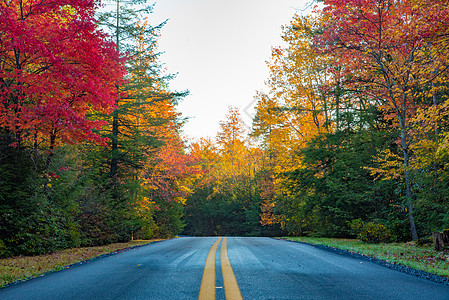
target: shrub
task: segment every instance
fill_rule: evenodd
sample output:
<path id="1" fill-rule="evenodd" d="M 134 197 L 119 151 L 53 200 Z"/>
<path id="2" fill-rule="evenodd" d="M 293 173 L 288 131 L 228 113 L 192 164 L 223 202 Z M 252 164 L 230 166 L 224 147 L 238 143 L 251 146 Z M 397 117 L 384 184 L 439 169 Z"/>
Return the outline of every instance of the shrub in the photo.
<path id="1" fill-rule="evenodd" d="M 9 253 L 8 249 L 3 241 L 3 240 L 0 239 L 0 258 L 4 257 L 8 257 L 9 255 Z"/>
<path id="2" fill-rule="evenodd" d="M 392 235 L 388 228 L 384 225 L 379 223 L 369 222 L 365 222 L 360 219 L 355 219 L 348 223 L 349 226 L 354 235 L 363 242 L 372 243 L 390 242 L 392 239 Z"/>

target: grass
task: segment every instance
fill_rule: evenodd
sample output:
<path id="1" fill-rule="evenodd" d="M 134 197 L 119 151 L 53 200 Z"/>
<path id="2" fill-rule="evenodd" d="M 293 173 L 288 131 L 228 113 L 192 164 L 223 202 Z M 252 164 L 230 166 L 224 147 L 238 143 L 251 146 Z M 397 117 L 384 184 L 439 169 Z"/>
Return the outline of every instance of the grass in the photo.
<path id="1" fill-rule="evenodd" d="M 449 253 L 436 252 L 431 245 L 417 246 L 412 242 L 406 243 L 368 244 L 358 240 L 350 239 L 321 238 L 301 237 L 287 237 L 284 239 L 308 243 L 328 246 L 364 255 L 382 260 L 394 264 L 398 264 L 425 271 L 430 273 L 449 278 Z"/>
<path id="2" fill-rule="evenodd" d="M 37 277 L 47 273 L 57 271 L 66 268 L 70 265 L 106 254 L 115 252 L 132 247 L 151 243 L 158 240 L 138 240 L 125 243 L 116 243 L 103 246 L 78 248 L 69 249 L 46 255 L 32 256 L 22 256 L 0 259 L 0 288 L 17 281 L 21 281 Z"/>

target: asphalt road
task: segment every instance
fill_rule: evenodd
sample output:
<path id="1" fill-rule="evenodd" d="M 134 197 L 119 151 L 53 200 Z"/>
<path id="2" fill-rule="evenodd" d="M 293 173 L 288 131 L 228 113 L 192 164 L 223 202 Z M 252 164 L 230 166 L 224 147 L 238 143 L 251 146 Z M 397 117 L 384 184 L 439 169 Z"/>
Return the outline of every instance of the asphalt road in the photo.
<path id="1" fill-rule="evenodd" d="M 98 259 L 90 263 L 73 267 L 0 290 L 0 299 L 138 299 L 198 299 L 200 291 L 207 282 L 202 285 L 207 256 L 211 253 L 209 261 L 215 264 L 215 283 L 216 299 L 226 299 L 222 271 L 222 265 L 227 263 L 220 258 L 226 253 L 233 271 L 226 273 L 225 277 L 235 277 L 238 286 L 231 287 L 234 291 L 239 290 L 243 299 L 445 299 L 449 299 L 449 287 L 427 280 L 389 269 L 373 263 L 359 260 L 318 249 L 308 245 L 266 238 L 249 238 L 227 237 L 227 252 L 222 239 L 216 245 L 216 254 L 212 254 L 211 247 L 219 239 L 215 237 L 200 238 L 184 237 L 153 244 L 118 254 Z"/>

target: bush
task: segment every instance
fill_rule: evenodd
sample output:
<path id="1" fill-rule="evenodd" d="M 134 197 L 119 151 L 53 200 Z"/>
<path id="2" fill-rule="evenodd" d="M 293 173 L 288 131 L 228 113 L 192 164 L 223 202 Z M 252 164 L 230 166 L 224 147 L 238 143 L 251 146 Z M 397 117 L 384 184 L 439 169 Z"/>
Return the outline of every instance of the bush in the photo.
<path id="1" fill-rule="evenodd" d="M 357 238 L 364 242 L 370 243 L 374 243 L 389 242 L 393 239 L 391 233 L 385 225 L 379 223 L 369 222 L 365 222 L 360 219 L 355 219 L 348 223 L 349 226 L 353 234 L 357 236 Z"/>
<path id="2" fill-rule="evenodd" d="M 154 221 L 155 225 L 154 230 L 154 237 L 159 238 L 167 238 L 175 236 L 179 234 L 184 229 L 185 224 L 182 219 L 183 215 L 183 204 L 173 201 L 167 201 L 160 199 L 156 201 L 160 209 L 155 211 L 154 216 Z"/>
<path id="3" fill-rule="evenodd" d="M 3 241 L 3 240 L 0 239 L 0 258 L 7 257 L 11 254 L 9 252 L 8 249 Z"/>

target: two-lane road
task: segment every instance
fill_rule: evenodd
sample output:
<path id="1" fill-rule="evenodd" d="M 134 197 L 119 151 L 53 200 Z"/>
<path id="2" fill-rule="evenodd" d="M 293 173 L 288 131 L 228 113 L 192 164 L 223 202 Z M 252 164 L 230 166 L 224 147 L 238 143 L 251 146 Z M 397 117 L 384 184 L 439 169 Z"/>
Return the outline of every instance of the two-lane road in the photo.
<path id="1" fill-rule="evenodd" d="M 231 295 L 240 295 L 244 299 L 445 299 L 449 299 L 449 287 L 389 269 L 376 264 L 351 258 L 322 250 L 307 245 L 266 238 L 251 238 L 229 237 L 225 239 L 214 237 L 201 238 L 191 237 L 184 237 L 152 244 L 116 255 L 106 257 L 0 290 L 0 299 L 164 299 L 198 299 L 201 289 L 215 287 L 216 299 L 225 299 L 225 283 L 228 287 L 226 292 L 229 300 Z M 204 296 L 212 300 L 213 294 L 202 292 Z M 209 277 L 215 275 L 215 279 Z"/>

